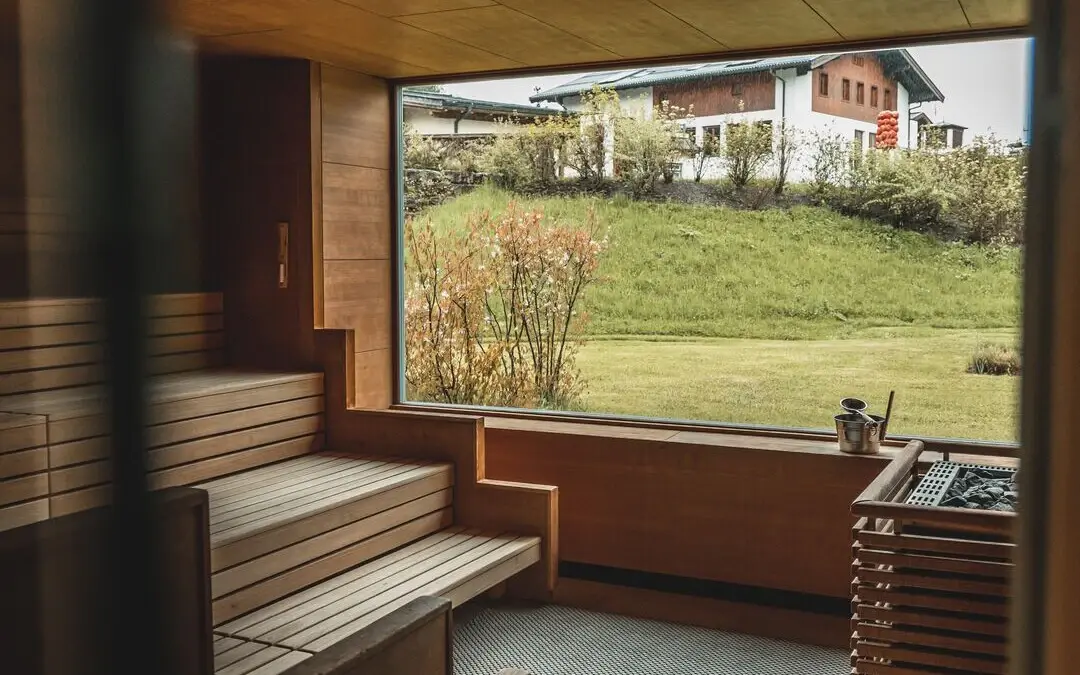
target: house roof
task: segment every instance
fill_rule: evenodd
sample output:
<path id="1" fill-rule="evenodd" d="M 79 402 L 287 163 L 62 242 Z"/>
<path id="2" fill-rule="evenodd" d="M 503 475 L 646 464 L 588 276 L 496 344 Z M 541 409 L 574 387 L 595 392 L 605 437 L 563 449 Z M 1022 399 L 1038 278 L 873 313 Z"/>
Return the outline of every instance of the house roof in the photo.
<path id="1" fill-rule="evenodd" d="M 947 129 L 955 129 L 966 130 L 968 127 L 952 123 L 940 122 L 942 123 L 931 124 L 927 125 L 928 128 Z"/>
<path id="2" fill-rule="evenodd" d="M 736 61 L 622 70 L 588 74 L 530 97 L 530 101 L 560 101 L 565 97 L 576 95 L 589 91 L 594 86 L 619 90 L 701 80 L 737 74 L 773 71 L 794 68 L 803 73 L 844 55 L 844 53 L 830 53 Z M 873 52 L 881 62 L 887 74 L 896 79 L 908 90 L 910 103 L 944 101 L 944 96 L 906 49 L 892 49 Z"/>
<path id="3" fill-rule="evenodd" d="M 412 90 L 402 89 L 402 102 L 405 107 L 420 108 L 435 111 L 459 112 L 468 114 L 474 112 L 495 115 L 503 114 L 509 116 L 535 117 L 567 114 L 563 110 L 529 105 L 508 103 L 469 98 L 434 92 Z"/>

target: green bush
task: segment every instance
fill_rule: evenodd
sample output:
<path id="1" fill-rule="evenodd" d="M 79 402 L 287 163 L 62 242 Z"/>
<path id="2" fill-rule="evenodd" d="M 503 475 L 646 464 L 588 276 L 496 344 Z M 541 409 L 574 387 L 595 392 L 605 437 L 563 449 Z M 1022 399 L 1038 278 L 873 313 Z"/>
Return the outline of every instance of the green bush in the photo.
<path id="1" fill-rule="evenodd" d="M 916 150 L 864 150 L 854 145 L 844 150 L 838 139 L 820 135 L 815 142 L 812 158 L 813 179 L 811 186 L 813 193 L 835 209 L 846 214 L 867 217 L 901 228 L 956 237 L 974 243 L 1018 245 L 1023 239 L 1026 173 L 1023 157 L 1010 153 L 1004 144 L 992 137 L 975 139 L 972 145 L 950 150 L 927 148 Z"/>
<path id="2" fill-rule="evenodd" d="M 614 139 L 615 159 L 619 167 L 619 177 L 630 189 L 635 196 L 642 196 L 653 192 L 657 181 L 662 177 L 668 182 L 666 175 L 672 164 L 678 161 L 682 152 L 689 148 L 690 144 L 680 121 L 687 118 L 684 109 L 672 106 L 665 101 L 659 106 L 654 108 L 649 118 L 642 112 L 621 115 L 616 118 Z"/>
<path id="3" fill-rule="evenodd" d="M 972 356 L 967 367 L 967 372 L 973 374 L 1002 375 L 1019 375 L 1021 371 L 1021 362 L 1019 350 L 1008 345 L 985 343 L 980 345 Z"/>
<path id="4" fill-rule="evenodd" d="M 728 179 L 735 188 L 743 188 L 756 178 L 765 167 L 773 155 L 772 126 L 755 122 L 728 123 L 723 135 L 720 155 L 724 163 Z"/>

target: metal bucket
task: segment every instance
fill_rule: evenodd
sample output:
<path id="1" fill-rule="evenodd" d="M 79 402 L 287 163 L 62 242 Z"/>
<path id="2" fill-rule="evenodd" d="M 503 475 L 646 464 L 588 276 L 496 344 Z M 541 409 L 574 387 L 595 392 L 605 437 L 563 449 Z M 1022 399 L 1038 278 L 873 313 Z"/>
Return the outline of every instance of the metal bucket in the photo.
<path id="1" fill-rule="evenodd" d="M 869 455 L 878 454 L 880 447 L 880 434 L 885 418 L 877 415 L 870 415 L 878 424 L 872 425 L 864 421 L 857 413 L 846 413 L 835 416 L 836 427 L 840 450 L 845 453 Z"/>

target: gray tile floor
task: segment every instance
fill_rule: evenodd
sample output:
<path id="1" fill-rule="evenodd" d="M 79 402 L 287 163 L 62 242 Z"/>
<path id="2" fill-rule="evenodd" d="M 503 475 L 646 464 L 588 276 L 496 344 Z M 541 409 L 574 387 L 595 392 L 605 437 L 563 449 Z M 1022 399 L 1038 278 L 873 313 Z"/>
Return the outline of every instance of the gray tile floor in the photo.
<path id="1" fill-rule="evenodd" d="M 537 675 L 843 675 L 850 673 L 849 654 L 843 650 L 803 645 L 772 639 L 549 605 L 533 606 L 471 604 L 455 611 L 455 675 L 493 675 L 505 667 L 522 667 Z"/>

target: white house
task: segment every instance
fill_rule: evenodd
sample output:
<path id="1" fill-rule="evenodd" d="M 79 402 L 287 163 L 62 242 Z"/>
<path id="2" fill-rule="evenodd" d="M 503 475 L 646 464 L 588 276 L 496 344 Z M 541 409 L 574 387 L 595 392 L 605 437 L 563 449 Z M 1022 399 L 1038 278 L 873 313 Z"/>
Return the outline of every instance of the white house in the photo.
<path id="1" fill-rule="evenodd" d="M 899 112 L 898 146 L 916 147 L 919 133 L 912 126 L 917 104 L 944 100 L 944 96 L 905 48 L 869 52 L 822 54 L 635 69 L 589 74 L 531 96 L 532 102 L 556 102 L 573 112 L 582 108 L 581 96 L 595 87 L 617 90 L 624 110 L 638 109 L 649 115 L 663 100 L 682 108 L 692 109 L 698 143 L 706 132 L 722 132 L 727 124 L 744 121 L 768 122 L 775 128 L 782 122 L 806 135 L 822 132 L 838 135 L 869 148 L 875 143 L 877 113 L 887 109 Z M 791 174 L 794 179 L 804 179 L 808 170 L 805 153 L 801 164 L 797 164 Z M 690 175 L 689 159 L 684 161 L 683 176 Z"/>
<path id="2" fill-rule="evenodd" d="M 538 106 L 496 102 L 462 97 L 436 92 L 421 91 L 404 88 L 402 92 L 402 105 L 405 125 L 423 135 L 442 138 L 455 137 L 479 137 L 502 133 L 508 130 L 506 122 L 529 123 L 539 118 L 565 114 L 562 110 L 547 108 Z"/>

